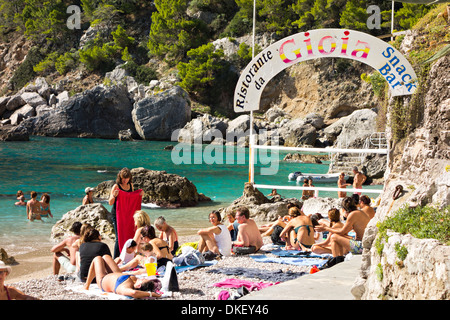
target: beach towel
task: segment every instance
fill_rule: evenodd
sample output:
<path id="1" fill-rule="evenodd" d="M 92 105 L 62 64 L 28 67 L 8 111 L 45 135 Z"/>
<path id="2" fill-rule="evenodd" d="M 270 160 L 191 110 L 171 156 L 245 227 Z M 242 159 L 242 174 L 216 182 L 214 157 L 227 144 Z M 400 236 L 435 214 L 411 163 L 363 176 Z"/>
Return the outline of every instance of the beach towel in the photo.
<path id="1" fill-rule="evenodd" d="M 205 271 L 208 273 L 220 273 L 224 274 L 228 276 L 242 276 L 248 278 L 256 278 L 261 280 L 273 282 L 278 282 L 276 283 L 292 280 L 306 274 L 305 272 L 294 272 L 290 270 L 283 272 L 281 269 L 272 271 L 257 269 L 258 268 L 235 267 L 233 268 L 217 268 Z"/>
<path id="2" fill-rule="evenodd" d="M 126 241 L 133 238 L 135 232 L 135 228 L 133 216 L 136 211 L 141 209 L 141 203 L 142 199 L 140 195 L 142 190 L 141 189 L 131 192 L 125 192 L 120 189 L 116 201 L 116 211 L 117 229 L 119 250 L 121 251 Z"/>
<path id="3" fill-rule="evenodd" d="M 271 263 L 288 264 L 300 266 L 307 266 L 311 267 L 311 266 L 315 265 L 319 267 L 325 264 L 328 260 L 324 259 L 312 258 L 297 257 L 299 258 L 291 257 L 278 257 L 274 258 L 268 257 L 265 255 L 255 255 L 250 257 L 256 261 L 256 262 L 267 263 Z"/>
<path id="4" fill-rule="evenodd" d="M 199 265 L 191 265 L 179 266 L 175 266 L 175 269 L 177 273 L 179 273 L 201 267 L 207 267 L 212 266 L 218 263 L 218 261 L 217 260 L 214 260 L 210 261 L 206 261 L 203 263 Z"/>
<path id="5" fill-rule="evenodd" d="M 316 254 L 311 252 L 295 250 L 288 250 L 276 249 L 269 252 L 277 256 L 282 257 L 293 257 L 312 258 L 327 259 L 332 258 L 332 254 Z"/>
<path id="6" fill-rule="evenodd" d="M 228 288 L 237 288 L 244 287 L 248 289 L 249 291 L 260 290 L 267 287 L 274 285 L 279 283 L 277 283 L 254 282 L 247 280 L 229 278 L 219 282 L 213 284 L 211 285 L 215 287 Z"/>
<path id="7" fill-rule="evenodd" d="M 73 284 L 66 287 L 67 290 L 70 290 L 78 293 L 82 293 L 87 295 L 101 297 L 106 298 L 110 300 L 128 300 L 132 299 L 131 297 L 117 294 L 109 292 L 105 292 L 100 289 L 97 284 L 94 283 L 89 286 L 89 290 L 85 290 L 84 288 L 84 284 L 80 284 L 79 282 Z"/>

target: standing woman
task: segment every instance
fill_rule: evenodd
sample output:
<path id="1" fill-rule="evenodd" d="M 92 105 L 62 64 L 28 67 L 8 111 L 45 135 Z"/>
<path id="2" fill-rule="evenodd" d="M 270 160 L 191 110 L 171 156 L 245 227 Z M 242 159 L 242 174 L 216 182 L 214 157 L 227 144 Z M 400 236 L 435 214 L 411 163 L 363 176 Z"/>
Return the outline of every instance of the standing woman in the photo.
<path id="1" fill-rule="evenodd" d="M 41 217 L 47 217 L 49 216 L 53 218 L 53 215 L 51 214 L 50 207 L 50 196 L 46 193 L 44 193 L 41 198 L 40 204 L 41 206 Z"/>
<path id="2" fill-rule="evenodd" d="M 115 232 L 116 237 L 114 249 L 114 259 L 120 256 L 121 246 L 119 242 L 119 238 L 121 230 L 117 229 L 120 228 L 120 214 L 126 214 L 123 212 L 119 212 L 117 205 L 118 198 L 120 197 L 120 191 L 130 193 L 134 192 L 132 181 L 132 176 L 131 171 L 127 168 L 122 168 L 117 175 L 116 182 L 112 188 L 109 199 L 109 204 L 113 206 L 111 211 Z M 131 217 L 136 210 L 140 209 L 140 200 L 139 205 L 137 209 L 135 208 L 129 208 L 132 210 Z M 129 223 L 134 229 L 132 217 Z M 123 241 L 124 242 L 130 238 L 133 238 L 133 234 Z M 141 189 L 140 195 L 142 199 L 143 191 Z"/>

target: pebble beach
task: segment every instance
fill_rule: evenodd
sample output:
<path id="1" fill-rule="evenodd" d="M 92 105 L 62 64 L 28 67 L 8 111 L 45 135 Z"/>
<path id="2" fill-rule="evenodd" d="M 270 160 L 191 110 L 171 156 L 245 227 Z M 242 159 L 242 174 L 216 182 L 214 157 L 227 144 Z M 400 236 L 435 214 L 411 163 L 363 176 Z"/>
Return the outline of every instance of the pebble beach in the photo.
<path id="1" fill-rule="evenodd" d="M 293 273 L 300 275 L 305 273 L 309 273 L 310 267 L 283 264 L 273 263 L 265 263 L 257 262 L 249 256 L 231 256 L 219 260 L 214 266 L 202 267 L 191 270 L 178 273 L 178 282 L 180 291 L 163 298 L 159 298 L 156 300 L 217 300 L 217 296 L 222 290 L 227 290 L 232 297 L 239 297 L 238 289 L 226 289 L 212 286 L 212 284 L 231 278 L 251 281 L 258 283 L 275 283 L 257 278 L 251 278 L 240 275 L 229 275 L 210 271 L 220 268 L 235 268 L 258 269 L 266 273 L 274 272 Z M 27 274 L 19 275 L 14 276 L 14 267 L 12 272 L 7 279 L 6 284 L 17 288 L 25 293 L 41 300 L 107 300 L 108 298 L 75 291 L 69 288 L 81 283 L 76 280 L 70 275 L 62 273 L 58 276 L 51 275 L 51 255 L 49 252 L 50 269 L 46 268 L 39 270 L 32 270 Z M 180 238 L 181 243 L 196 241 L 196 236 L 185 236 Z M 270 243 L 270 237 L 263 238 L 265 244 Z M 68 278 L 61 281 L 57 278 L 62 275 Z M 264 251 L 256 254 L 266 254 Z"/>

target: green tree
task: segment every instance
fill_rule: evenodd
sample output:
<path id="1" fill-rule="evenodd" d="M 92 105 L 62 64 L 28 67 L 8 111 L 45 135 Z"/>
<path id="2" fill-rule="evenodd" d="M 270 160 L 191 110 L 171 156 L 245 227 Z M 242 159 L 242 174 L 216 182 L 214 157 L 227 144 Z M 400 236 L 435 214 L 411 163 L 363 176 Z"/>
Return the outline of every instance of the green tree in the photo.
<path id="1" fill-rule="evenodd" d="M 395 20 L 396 24 L 401 28 L 398 29 L 410 29 L 417 23 L 419 19 L 426 15 L 431 9 L 435 7 L 435 6 L 404 3 L 401 9 L 395 11 Z"/>
<path id="2" fill-rule="evenodd" d="M 17 18 L 23 10 L 25 6 L 24 0 L 0 0 L 0 31 L 3 30 L 5 31 L 11 29 L 16 29 L 18 26 L 18 21 L 22 21 Z"/>
<path id="3" fill-rule="evenodd" d="M 207 89 L 212 86 L 215 79 L 215 76 L 221 72 L 225 66 L 224 53 L 222 49 L 216 50 L 213 44 L 209 43 L 210 44 L 203 45 L 195 49 L 191 49 L 187 54 L 189 61 L 188 63 L 180 62 L 177 66 L 181 79 L 180 86 L 185 89 L 185 90 L 198 96 L 205 94 Z"/>
<path id="4" fill-rule="evenodd" d="M 313 0 L 298 0 L 292 4 L 292 8 L 293 12 L 299 17 L 292 23 L 295 25 L 301 30 L 305 31 L 314 27 L 315 18 L 311 11 L 315 1 Z"/>
<path id="5" fill-rule="evenodd" d="M 295 27 L 292 23 L 294 21 L 295 17 L 294 11 L 292 9 L 292 0 L 262 0 L 262 8 L 258 12 L 262 20 L 264 25 L 264 29 L 270 32 L 274 32 L 280 36 L 284 36 L 292 33 Z"/>
<path id="6" fill-rule="evenodd" d="M 186 15 L 187 4 L 187 0 L 155 0 L 156 11 L 152 13 L 152 22 L 150 30 L 148 45 L 150 53 L 161 58 L 165 58 L 170 62 L 176 59 L 183 59 L 188 51 L 193 48 L 197 47 L 206 41 L 206 25 L 201 21 L 197 19 L 191 19 Z"/>
<path id="7" fill-rule="evenodd" d="M 126 32 L 124 28 L 120 25 L 119 24 L 116 30 L 111 32 L 115 45 L 119 48 L 124 49 L 133 45 L 135 41 L 134 37 L 129 37 Z"/>
<path id="8" fill-rule="evenodd" d="M 54 42 L 63 41 L 64 37 L 63 34 L 68 31 L 66 24 L 66 10 L 69 4 L 69 1 L 59 0 L 49 0 L 44 2 L 37 0 L 24 0 L 25 5 L 23 11 L 15 16 L 22 21 L 24 33 L 30 40 L 41 41 L 46 38 L 48 42 Z"/>

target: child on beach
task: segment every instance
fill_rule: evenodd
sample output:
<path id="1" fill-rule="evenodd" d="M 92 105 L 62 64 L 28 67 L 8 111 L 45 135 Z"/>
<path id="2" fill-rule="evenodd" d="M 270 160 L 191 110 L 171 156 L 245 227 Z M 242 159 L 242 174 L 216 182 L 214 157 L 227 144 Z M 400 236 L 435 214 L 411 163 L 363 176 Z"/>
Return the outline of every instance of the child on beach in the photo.
<path id="1" fill-rule="evenodd" d="M 40 214 L 41 213 L 40 206 L 40 202 L 36 200 L 37 196 L 37 192 L 33 191 L 31 193 L 31 199 L 28 201 L 26 206 L 27 210 L 27 219 L 31 221 L 38 220 L 42 220 Z"/>
<path id="2" fill-rule="evenodd" d="M 159 238 L 165 240 L 168 244 L 171 254 L 174 255 L 177 250 L 179 246 L 178 237 L 176 232 L 174 228 L 167 224 L 167 223 L 164 217 L 160 216 L 155 221 L 155 227 L 161 232 Z"/>
<path id="3" fill-rule="evenodd" d="M 50 207 L 50 196 L 46 193 L 44 193 L 41 198 L 40 205 L 42 207 L 40 215 L 42 217 L 47 217 L 49 216 L 53 218 L 53 215 L 51 214 Z"/>
<path id="4" fill-rule="evenodd" d="M 118 266 L 127 264 L 129 262 L 134 259 L 137 246 L 137 243 L 132 239 L 128 239 L 125 243 L 121 253 L 120 256 L 113 260 L 119 265 Z"/>
<path id="5" fill-rule="evenodd" d="M 149 260 L 154 260 L 156 263 L 156 257 L 153 251 L 153 246 L 149 243 L 145 243 L 141 245 L 140 251 L 141 253 L 137 255 L 132 259 L 126 263 L 119 266 L 121 272 L 131 271 L 127 273 L 137 275 L 146 273 L 145 263 L 152 262 Z M 152 256 L 155 259 L 151 259 Z"/>

